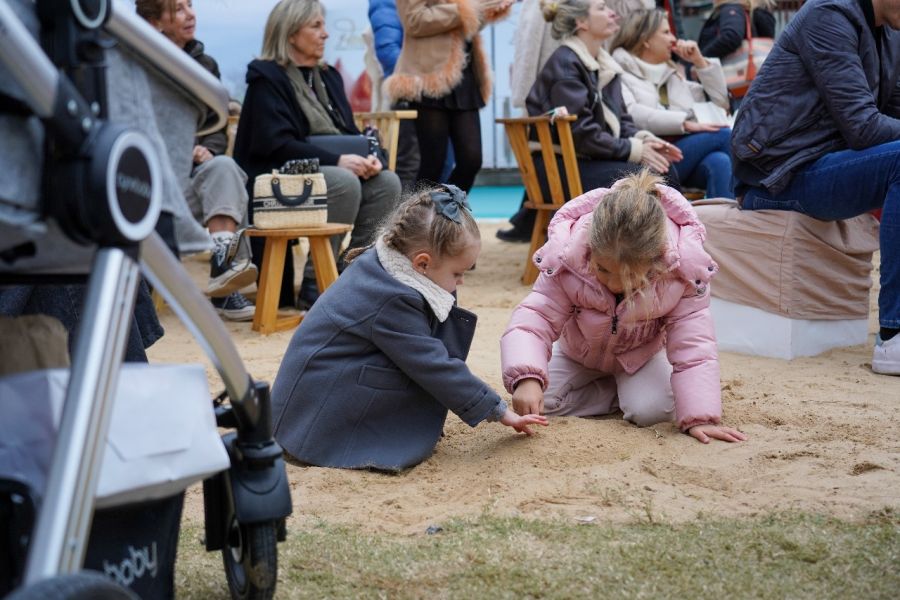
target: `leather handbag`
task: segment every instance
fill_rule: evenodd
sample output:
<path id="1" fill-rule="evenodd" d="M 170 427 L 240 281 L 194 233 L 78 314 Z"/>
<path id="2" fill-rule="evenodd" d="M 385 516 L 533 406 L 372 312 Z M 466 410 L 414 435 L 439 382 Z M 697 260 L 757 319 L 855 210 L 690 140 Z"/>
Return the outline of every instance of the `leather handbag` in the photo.
<path id="1" fill-rule="evenodd" d="M 723 69 L 728 89 L 732 97 L 739 98 L 745 96 L 758 71 L 774 46 L 774 39 L 770 38 L 753 37 L 749 12 L 745 12 L 746 24 L 746 32 L 740 48 L 734 52 L 721 58 L 721 65 Z"/>
<path id="2" fill-rule="evenodd" d="M 322 225 L 327 222 L 327 187 L 323 173 L 286 174 L 273 170 L 271 174 L 258 175 L 254 180 L 252 210 L 254 226 L 260 229 L 276 229 Z"/>
<path id="3" fill-rule="evenodd" d="M 382 164 L 382 168 L 387 169 L 387 158 L 376 132 L 373 130 L 363 134 L 333 134 L 311 135 L 306 138 L 307 142 L 335 154 L 341 155 L 346 154 L 353 154 L 365 157 L 372 155 L 377 156 Z"/>

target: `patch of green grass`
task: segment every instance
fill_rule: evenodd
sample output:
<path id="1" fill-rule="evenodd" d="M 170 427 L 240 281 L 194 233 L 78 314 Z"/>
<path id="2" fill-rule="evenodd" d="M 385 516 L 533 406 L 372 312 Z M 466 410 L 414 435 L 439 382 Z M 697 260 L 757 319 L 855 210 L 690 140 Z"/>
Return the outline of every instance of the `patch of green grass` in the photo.
<path id="1" fill-rule="evenodd" d="M 900 585 L 900 516 L 886 509 L 859 523 L 813 515 L 791 514 L 749 519 L 703 519 L 697 523 L 677 525 L 654 523 L 579 525 L 558 521 L 485 516 L 445 523 L 440 534 L 406 536 L 378 534 L 325 524 L 290 527 L 288 540 L 279 546 L 278 598 L 687 598 L 700 597 L 777 598 L 896 598 Z M 182 533 L 177 582 L 178 598 L 227 597 L 219 554 L 206 554 L 198 542 L 202 529 L 188 526 Z"/>

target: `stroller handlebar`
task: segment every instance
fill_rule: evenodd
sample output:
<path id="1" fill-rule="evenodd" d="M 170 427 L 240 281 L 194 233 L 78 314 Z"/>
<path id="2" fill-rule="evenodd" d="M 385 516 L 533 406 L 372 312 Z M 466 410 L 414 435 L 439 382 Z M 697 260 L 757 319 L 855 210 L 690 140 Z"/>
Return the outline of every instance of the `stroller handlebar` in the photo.
<path id="1" fill-rule="evenodd" d="M 222 83 L 187 54 L 164 37 L 133 11 L 133 6 L 129 6 L 124 0 L 117 0 L 113 5 L 110 17 L 104 28 L 146 61 L 147 65 L 163 75 L 205 104 L 218 118 L 206 129 L 198 130 L 197 135 L 203 135 L 222 128 L 227 123 L 229 97 Z"/>
<path id="2" fill-rule="evenodd" d="M 251 386 L 251 379 L 228 331 L 208 300 L 180 264 L 157 233 L 153 233 L 140 244 L 140 258 L 142 272 L 160 292 L 181 320 L 191 331 L 210 359 L 214 364 L 224 383 L 229 397 L 234 404 L 246 401 L 243 409 L 251 419 L 255 419 L 258 411 L 256 395 L 248 394 Z"/>
<path id="3" fill-rule="evenodd" d="M 14 80 L 20 85 L 26 97 L 25 101 L 39 117 L 48 118 L 53 115 L 59 80 L 59 73 L 56 67 L 46 55 L 41 47 L 5 0 L 0 0 L 0 59 L 13 76 Z"/>

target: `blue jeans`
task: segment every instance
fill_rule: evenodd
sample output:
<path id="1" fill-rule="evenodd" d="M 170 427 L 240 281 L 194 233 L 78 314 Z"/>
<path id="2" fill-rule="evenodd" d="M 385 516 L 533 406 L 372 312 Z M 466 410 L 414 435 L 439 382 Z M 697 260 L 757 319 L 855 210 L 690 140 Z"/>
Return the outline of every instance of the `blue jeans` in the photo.
<path id="1" fill-rule="evenodd" d="M 881 267 L 879 305 L 879 319 L 881 327 L 896 329 L 900 327 L 900 140 L 860 150 L 846 150 L 827 154 L 795 174 L 789 186 L 779 194 L 773 194 L 762 188 L 750 188 L 742 199 L 742 209 L 747 210 L 792 210 L 826 221 L 847 219 L 882 207 L 880 235 Z"/>
<path id="2" fill-rule="evenodd" d="M 706 189 L 706 197 L 716 197 L 735 198 L 731 181 L 731 170 L 730 147 L 731 128 L 723 128 L 716 132 L 702 132 L 685 135 L 675 143 L 683 154 L 683 160 L 673 165 L 683 186 Z"/>

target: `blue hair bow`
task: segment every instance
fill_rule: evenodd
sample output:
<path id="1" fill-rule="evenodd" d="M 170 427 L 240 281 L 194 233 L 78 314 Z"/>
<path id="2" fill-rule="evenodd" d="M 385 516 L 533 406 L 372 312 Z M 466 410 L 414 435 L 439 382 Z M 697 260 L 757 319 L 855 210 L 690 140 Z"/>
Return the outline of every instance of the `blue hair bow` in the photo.
<path id="1" fill-rule="evenodd" d="M 462 224 L 461 208 L 462 209 L 472 212 L 467 200 L 466 193 L 456 186 L 447 184 L 443 184 L 440 189 L 430 192 L 430 197 L 434 203 L 438 213 L 458 224 Z"/>

